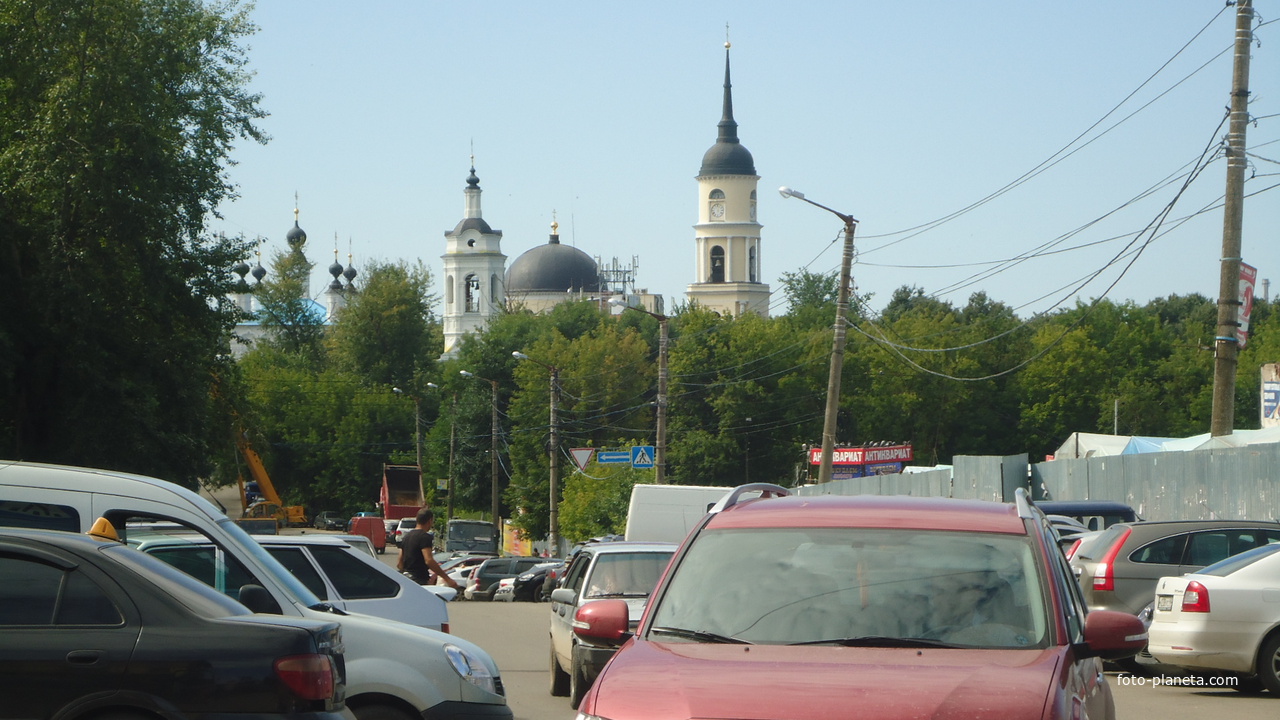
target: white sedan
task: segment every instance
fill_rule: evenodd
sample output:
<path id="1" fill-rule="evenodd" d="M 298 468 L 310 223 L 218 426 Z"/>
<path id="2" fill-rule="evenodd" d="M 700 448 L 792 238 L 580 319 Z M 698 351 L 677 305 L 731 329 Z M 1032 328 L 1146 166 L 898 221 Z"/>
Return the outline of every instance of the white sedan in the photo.
<path id="1" fill-rule="evenodd" d="M 1249 550 L 1182 577 L 1163 577 L 1158 582 L 1153 620 L 1149 630 L 1149 651 L 1160 662 L 1175 666 L 1237 674 L 1243 678 L 1237 689 L 1254 690 L 1265 688 L 1280 697 L 1280 544 L 1271 544 Z"/>

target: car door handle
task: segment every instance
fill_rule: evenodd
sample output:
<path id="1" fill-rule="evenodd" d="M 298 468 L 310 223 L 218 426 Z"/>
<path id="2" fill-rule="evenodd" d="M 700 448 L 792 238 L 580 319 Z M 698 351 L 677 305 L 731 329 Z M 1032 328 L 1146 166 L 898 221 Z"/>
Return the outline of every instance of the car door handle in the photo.
<path id="1" fill-rule="evenodd" d="M 93 665 L 103 657 L 105 651 L 99 650 L 78 650 L 69 652 L 66 657 L 67 662 L 74 665 Z"/>

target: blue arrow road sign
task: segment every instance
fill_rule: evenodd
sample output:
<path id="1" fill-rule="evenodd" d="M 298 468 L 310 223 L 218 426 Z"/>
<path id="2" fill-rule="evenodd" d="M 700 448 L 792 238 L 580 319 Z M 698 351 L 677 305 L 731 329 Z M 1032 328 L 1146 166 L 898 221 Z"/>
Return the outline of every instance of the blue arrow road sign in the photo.
<path id="1" fill-rule="evenodd" d="M 629 464 L 631 461 L 631 453 L 628 451 L 597 451 L 596 456 L 596 462 L 600 464 Z"/>
<path id="2" fill-rule="evenodd" d="M 654 468 L 654 446 L 635 446 L 631 448 L 630 457 L 630 462 L 634 468 L 642 469 Z"/>

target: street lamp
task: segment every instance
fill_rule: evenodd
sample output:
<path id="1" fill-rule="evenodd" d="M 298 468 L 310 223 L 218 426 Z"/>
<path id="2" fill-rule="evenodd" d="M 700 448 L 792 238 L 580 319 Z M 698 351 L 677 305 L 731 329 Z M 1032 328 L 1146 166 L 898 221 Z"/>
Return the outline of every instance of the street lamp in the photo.
<path id="1" fill-rule="evenodd" d="M 783 185 L 778 191 L 784 198 L 793 197 L 832 213 L 844 222 L 845 229 L 844 244 L 831 359 L 823 430 L 821 460 L 818 483 L 830 482 L 832 477 L 832 463 L 846 332 L 846 322 L 850 289 L 851 269 L 854 247 L 854 232 L 858 221 L 854 218 L 808 199 L 801 193 Z"/>
<path id="2" fill-rule="evenodd" d="M 463 369 L 460 374 L 465 377 L 472 378 L 490 383 L 492 392 L 491 401 L 491 510 L 492 520 L 496 528 L 501 529 L 499 518 L 500 509 L 499 500 L 498 465 L 498 382 L 481 377 Z"/>
<path id="3" fill-rule="evenodd" d="M 409 397 L 413 400 L 415 408 L 415 443 L 417 463 L 420 474 L 422 469 L 422 440 L 421 425 L 420 398 L 416 395 L 409 395 L 399 388 L 393 386 L 392 390 L 395 394 Z"/>
<path id="4" fill-rule="evenodd" d="M 519 351 L 513 351 L 513 357 L 532 362 L 545 368 L 550 372 L 550 406 L 549 477 L 550 495 L 549 516 L 549 544 L 552 557 L 560 557 L 558 525 L 559 440 L 558 403 L 559 396 L 558 383 L 559 368 L 534 359 Z"/>
<path id="5" fill-rule="evenodd" d="M 659 324 L 658 375 L 655 451 L 655 484 L 665 484 L 666 426 L 668 398 L 668 316 L 624 303 L 621 299 L 616 297 L 609 300 L 611 305 L 638 311 L 656 318 Z"/>

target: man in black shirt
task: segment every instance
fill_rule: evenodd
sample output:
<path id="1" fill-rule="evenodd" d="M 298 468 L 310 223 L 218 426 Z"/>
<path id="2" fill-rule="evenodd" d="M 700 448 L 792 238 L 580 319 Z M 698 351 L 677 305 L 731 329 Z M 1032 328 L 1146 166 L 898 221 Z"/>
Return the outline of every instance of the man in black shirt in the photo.
<path id="1" fill-rule="evenodd" d="M 460 589 L 457 583 L 447 576 L 434 557 L 434 538 L 431 531 L 434 521 L 434 514 L 432 510 L 424 507 L 415 515 L 416 527 L 404 536 L 401 542 L 397 569 L 408 575 L 416 582 L 423 585 L 432 583 L 432 572 L 437 581 L 441 580 L 455 589 Z"/>

